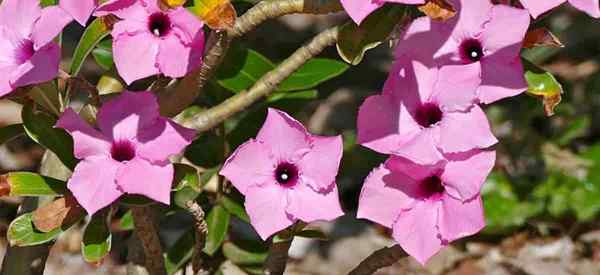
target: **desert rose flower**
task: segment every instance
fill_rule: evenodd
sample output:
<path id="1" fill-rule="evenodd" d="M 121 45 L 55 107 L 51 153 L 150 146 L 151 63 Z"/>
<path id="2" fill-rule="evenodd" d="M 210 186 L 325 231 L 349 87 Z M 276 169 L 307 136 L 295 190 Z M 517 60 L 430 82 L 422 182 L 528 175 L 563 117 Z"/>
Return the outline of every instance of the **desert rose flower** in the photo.
<path id="1" fill-rule="evenodd" d="M 373 170 L 364 183 L 360 196 L 357 217 L 367 219 L 392 229 L 392 236 L 404 250 L 422 264 L 450 242 L 463 237 L 475 234 L 485 226 L 480 190 L 495 161 L 495 151 L 486 151 L 474 150 L 469 152 L 445 156 L 447 160 L 431 166 L 421 166 L 400 157 L 392 157 L 383 165 Z"/>
<path id="2" fill-rule="evenodd" d="M 4 0 L 0 6 L 0 96 L 4 96 L 18 87 L 49 81 L 57 75 L 59 67 L 60 55 L 60 47 L 52 41 L 62 30 L 71 19 L 59 7 L 40 8 L 38 0 Z"/>
<path id="3" fill-rule="evenodd" d="M 159 116 L 159 108 L 156 97 L 151 92 L 125 92 L 102 105 L 97 116 L 98 130 L 94 129 L 83 120 L 71 109 L 66 110 L 57 123 L 56 127 L 63 128 L 73 136 L 75 157 L 81 160 L 74 170 L 73 175 L 68 182 L 68 187 L 79 203 L 91 215 L 115 201 L 123 194 L 137 194 L 165 204 L 169 204 L 171 187 L 174 171 L 168 157 L 179 153 L 192 141 L 196 134 L 194 130 L 185 128 L 168 119 Z"/>
<path id="4" fill-rule="evenodd" d="M 416 58 L 432 66 L 443 66 L 449 64 L 477 64 L 480 68 L 481 84 L 477 91 L 479 102 L 488 104 L 500 99 L 517 95 L 525 91 L 527 87 L 520 58 L 520 51 L 522 47 L 522 41 L 530 23 L 530 15 L 524 10 L 504 5 L 492 5 L 489 0 L 467 1 L 460 1 L 454 0 L 453 5 L 460 12 L 453 18 L 445 22 L 436 22 L 426 17 L 419 18 L 413 21 L 403 36 L 396 51 L 397 58 Z"/>
<path id="5" fill-rule="evenodd" d="M 303 125 L 285 113 L 274 109 L 269 109 L 266 121 L 256 137 L 239 146 L 226 162 L 220 174 L 226 177 L 245 197 L 245 207 L 248 212 L 251 222 L 261 238 L 266 239 L 273 234 L 288 227 L 298 221 L 310 222 L 318 220 L 331 220 L 343 214 L 341 209 L 335 180 L 343 150 L 341 136 L 330 137 L 316 136 L 307 132 Z"/>
<path id="6" fill-rule="evenodd" d="M 479 66 L 472 65 L 445 66 L 439 69 L 432 68 L 413 60 L 398 60 L 394 66 L 386 83 L 382 94 L 368 97 L 359 110 L 357 127 L 358 131 L 358 143 L 380 153 L 400 155 L 420 164 L 433 164 L 443 159 L 443 153 L 465 152 L 477 148 L 486 148 L 498 142 L 490 129 L 489 123 L 482 109 L 473 103 L 476 89 L 479 84 Z"/>
<path id="7" fill-rule="evenodd" d="M 155 0 L 138 0 L 124 9 L 118 9 L 101 6 L 96 13 L 106 14 L 113 14 L 123 19 L 115 24 L 112 32 L 113 40 L 113 51 L 116 67 L 121 77 L 129 84 L 136 80 L 156 74 L 162 74 L 174 78 L 183 76 L 201 64 L 204 45 L 204 34 L 202 29 L 203 23 L 196 17 L 183 7 L 179 7 L 165 11 L 160 10 Z M 126 1 L 118 1 L 115 5 Z"/>
<path id="8" fill-rule="evenodd" d="M 532 16 L 535 18 L 548 11 L 568 1 L 571 5 L 580 10 L 595 18 L 600 18 L 600 4 L 599 0 L 545 0 L 541 1 L 537 0 L 521 0 L 522 5 L 527 9 L 528 9 Z"/>
<path id="9" fill-rule="evenodd" d="M 117 13 L 126 9 L 135 4 L 137 0 L 112 0 L 106 1 L 99 6 L 98 4 L 98 0 L 60 0 L 59 3 L 60 8 L 61 8 L 75 19 L 80 25 L 85 26 L 91 15 L 96 11 L 96 15 L 105 15 L 108 13 Z"/>
<path id="10" fill-rule="evenodd" d="M 356 24 L 360 24 L 368 15 L 385 4 L 386 3 L 412 4 L 424 4 L 426 0 L 341 0 L 342 5 L 348 14 Z"/>

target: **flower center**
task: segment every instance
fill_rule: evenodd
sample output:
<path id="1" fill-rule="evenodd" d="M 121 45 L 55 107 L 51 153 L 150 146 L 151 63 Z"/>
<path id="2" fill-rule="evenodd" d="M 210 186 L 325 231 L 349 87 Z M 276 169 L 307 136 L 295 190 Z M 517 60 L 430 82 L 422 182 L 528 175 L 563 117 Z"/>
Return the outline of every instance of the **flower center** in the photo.
<path id="1" fill-rule="evenodd" d="M 287 162 L 283 162 L 278 165 L 275 171 L 275 175 L 274 175 L 277 182 L 281 185 L 288 186 L 295 185 L 298 179 L 298 170 L 296 166 L 292 164 Z"/>
<path id="2" fill-rule="evenodd" d="M 461 57 L 465 62 L 470 63 L 479 61 L 484 56 L 483 49 L 481 44 L 479 40 L 473 39 L 470 39 L 463 41 L 460 47 Z"/>
<path id="3" fill-rule="evenodd" d="M 440 108 L 436 104 L 430 103 L 425 103 L 418 108 L 416 112 L 415 118 L 418 123 L 422 126 L 427 128 L 439 122 L 442 118 L 443 114 Z"/>
<path id="4" fill-rule="evenodd" d="M 131 160 L 135 157 L 136 152 L 135 151 L 135 146 L 131 142 L 124 140 L 120 140 L 122 141 L 114 141 L 111 147 L 111 157 L 115 160 L 121 162 L 123 162 Z"/>
<path id="5" fill-rule="evenodd" d="M 435 200 L 439 199 L 445 190 L 445 188 L 442 183 L 441 179 L 437 176 L 432 176 L 425 179 L 421 182 L 422 189 L 424 194 L 423 195 L 428 199 Z"/>
<path id="6" fill-rule="evenodd" d="M 169 16 L 164 13 L 160 12 L 156 12 L 150 16 L 148 26 L 149 29 L 155 36 L 160 37 L 167 35 L 170 32 L 171 28 L 171 21 L 169 17 Z"/>
<path id="7" fill-rule="evenodd" d="M 18 46 L 15 50 L 15 59 L 17 63 L 19 65 L 24 63 L 28 61 L 33 55 L 35 53 L 34 48 L 34 43 L 30 40 L 24 40 L 20 42 Z"/>

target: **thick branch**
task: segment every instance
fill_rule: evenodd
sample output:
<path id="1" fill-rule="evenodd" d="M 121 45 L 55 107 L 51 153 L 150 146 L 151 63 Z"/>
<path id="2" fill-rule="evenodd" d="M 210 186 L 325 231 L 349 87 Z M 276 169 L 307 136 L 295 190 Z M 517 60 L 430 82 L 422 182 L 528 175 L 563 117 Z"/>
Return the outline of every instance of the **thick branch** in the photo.
<path id="1" fill-rule="evenodd" d="M 392 265 L 397 262 L 402 258 L 407 256 L 406 252 L 398 245 L 393 245 L 395 246 L 383 248 L 374 252 L 360 263 L 360 264 L 349 273 L 349 275 L 368 275 L 372 274 L 381 268 L 386 267 Z"/>
<path id="2" fill-rule="evenodd" d="M 284 61 L 274 70 L 266 74 L 260 79 L 247 91 L 241 92 L 230 98 L 220 104 L 183 121 L 184 125 L 195 129 L 201 132 L 211 129 L 233 115 L 241 111 L 263 97 L 268 95 L 284 80 L 305 63 L 313 57 L 319 54 L 324 49 L 337 41 L 338 33 L 338 26 L 327 30 L 314 37 L 312 41 L 300 48 Z"/>
<path id="3" fill-rule="evenodd" d="M 158 229 L 155 223 L 154 214 L 150 206 L 131 207 L 135 228 L 135 232 L 142 244 L 144 252 L 145 265 L 150 275 L 167 275 L 166 271 L 160 241 L 158 234 Z"/>
<path id="4" fill-rule="evenodd" d="M 258 3 L 237 19 L 234 27 L 230 34 L 231 38 L 241 36 L 251 30 L 255 29 L 258 25 L 267 20 L 289 14 L 299 13 L 316 14 L 324 14 L 336 12 L 343 10 L 339 0 L 266 0 Z"/>
<path id="5" fill-rule="evenodd" d="M 266 275 L 282 275 L 284 272 L 286 267 L 288 256 L 288 252 L 292 243 L 293 237 L 288 240 L 277 242 L 272 242 L 269 248 L 269 253 L 267 258 L 265 262 L 265 271 L 264 269 Z"/>

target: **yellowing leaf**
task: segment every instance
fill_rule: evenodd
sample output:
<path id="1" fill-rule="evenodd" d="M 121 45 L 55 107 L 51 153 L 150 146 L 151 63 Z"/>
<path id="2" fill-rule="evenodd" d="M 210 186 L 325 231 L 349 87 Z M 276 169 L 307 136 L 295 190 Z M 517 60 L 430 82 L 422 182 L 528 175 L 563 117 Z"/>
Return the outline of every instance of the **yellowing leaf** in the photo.
<path id="1" fill-rule="evenodd" d="M 175 8 L 181 6 L 183 6 L 187 0 L 161 0 L 161 4 L 162 4 L 169 8 Z"/>
<path id="2" fill-rule="evenodd" d="M 191 10 L 203 21 L 212 29 L 228 29 L 233 28 L 237 15 L 235 10 L 232 4 L 227 0 L 196 0 L 195 5 Z"/>
<path id="3" fill-rule="evenodd" d="M 456 13 L 456 11 L 452 5 L 445 0 L 430 0 L 425 4 L 418 7 L 419 10 L 424 13 L 429 17 L 434 20 L 441 21 L 445 21 L 453 17 Z"/>
<path id="4" fill-rule="evenodd" d="M 547 116 L 553 116 L 555 107 L 561 102 L 563 90 L 561 85 L 552 74 L 538 67 L 527 60 L 523 60 L 524 65 L 526 70 L 525 74 L 525 78 L 528 84 L 528 88 L 527 93 L 533 96 L 541 98 L 543 102 L 545 112 Z"/>
<path id="5" fill-rule="evenodd" d="M 559 48 L 564 46 L 559 39 L 546 28 L 538 28 L 527 32 L 527 33 L 524 39 L 523 48 L 544 47 L 557 47 Z"/>

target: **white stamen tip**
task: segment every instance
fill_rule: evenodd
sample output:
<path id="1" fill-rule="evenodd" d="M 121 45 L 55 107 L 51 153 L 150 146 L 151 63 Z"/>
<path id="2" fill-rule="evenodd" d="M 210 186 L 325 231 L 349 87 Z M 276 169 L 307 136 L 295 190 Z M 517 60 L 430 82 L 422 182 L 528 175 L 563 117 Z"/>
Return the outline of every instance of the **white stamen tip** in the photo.
<path id="1" fill-rule="evenodd" d="M 288 175 L 284 173 L 285 174 L 283 174 L 280 176 L 282 180 L 286 180 L 290 177 Z"/>
<path id="2" fill-rule="evenodd" d="M 157 36 L 160 36 L 160 30 L 156 28 L 156 29 L 153 30 L 153 34 Z"/>

